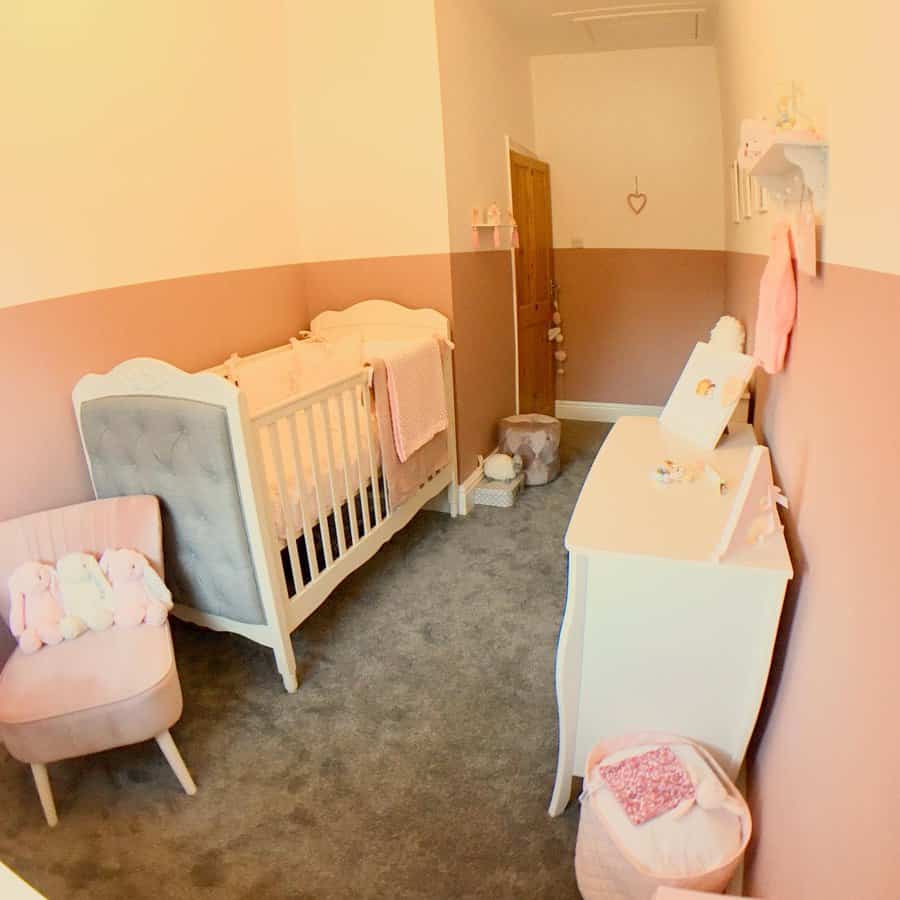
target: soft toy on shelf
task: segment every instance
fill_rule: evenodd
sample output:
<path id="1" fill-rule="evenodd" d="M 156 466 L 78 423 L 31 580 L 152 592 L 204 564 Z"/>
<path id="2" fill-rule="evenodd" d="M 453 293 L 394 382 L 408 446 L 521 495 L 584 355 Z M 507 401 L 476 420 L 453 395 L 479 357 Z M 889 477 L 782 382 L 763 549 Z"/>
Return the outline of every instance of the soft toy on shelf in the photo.
<path id="1" fill-rule="evenodd" d="M 166 621 L 169 610 L 173 605 L 170 591 L 143 555 L 136 551 L 128 549 L 107 549 L 100 558 L 100 567 L 111 583 L 115 622 L 117 626 L 133 627 L 145 622 L 152 625 L 161 625 Z"/>
<path id="2" fill-rule="evenodd" d="M 89 553 L 73 552 L 62 557 L 58 560 L 56 568 L 62 596 L 63 608 L 67 615 L 75 617 L 83 622 L 90 630 L 101 631 L 110 627 L 113 622 L 112 596 L 110 587 L 103 574 L 95 557 Z"/>
<path id="3" fill-rule="evenodd" d="M 35 652 L 45 645 L 57 645 L 65 639 L 73 639 L 84 631 L 84 624 L 77 619 L 66 615 L 60 601 L 57 574 L 51 566 L 35 562 L 26 562 L 17 567 L 9 577 L 10 609 L 9 627 L 23 652 L 27 654 Z"/>

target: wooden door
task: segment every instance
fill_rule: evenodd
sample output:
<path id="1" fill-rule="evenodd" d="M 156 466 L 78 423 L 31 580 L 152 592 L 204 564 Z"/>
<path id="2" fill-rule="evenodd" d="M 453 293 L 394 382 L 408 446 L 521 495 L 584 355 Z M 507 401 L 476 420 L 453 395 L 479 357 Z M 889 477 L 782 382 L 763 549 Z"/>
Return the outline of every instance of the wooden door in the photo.
<path id="1" fill-rule="evenodd" d="M 519 413 L 536 412 L 553 416 L 555 405 L 554 346 L 547 339 L 548 329 L 552 326 L 553 304 L 556 286 L 554 279 L 549 165 L 543 162 L 511 151 L 510 158 L 513 210 L 519 229 L 520 246 L 516 252 L 516 291 L 518 335 Z"/>

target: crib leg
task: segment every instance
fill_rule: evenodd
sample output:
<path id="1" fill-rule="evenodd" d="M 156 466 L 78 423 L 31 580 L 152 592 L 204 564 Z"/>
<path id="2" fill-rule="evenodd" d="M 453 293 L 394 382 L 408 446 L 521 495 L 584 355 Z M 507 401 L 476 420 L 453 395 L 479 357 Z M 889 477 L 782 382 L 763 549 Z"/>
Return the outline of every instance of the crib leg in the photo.
<path id="1" fill-rule="evenodd" d="M 296 671 L 292 672 L 281 672 L 285 690 L 289 693 L 297 692 L 299 685 L 298 677 Z"/>
<path id="2" fill-rule="evenodd" d="M 285 690 L 289 693 L 297 692 L 299 685 L 297 671 L 296 660 L 289 636 L 281 636 L 279 643 L 274 649 L 278 671 L 282 677 Z"/>

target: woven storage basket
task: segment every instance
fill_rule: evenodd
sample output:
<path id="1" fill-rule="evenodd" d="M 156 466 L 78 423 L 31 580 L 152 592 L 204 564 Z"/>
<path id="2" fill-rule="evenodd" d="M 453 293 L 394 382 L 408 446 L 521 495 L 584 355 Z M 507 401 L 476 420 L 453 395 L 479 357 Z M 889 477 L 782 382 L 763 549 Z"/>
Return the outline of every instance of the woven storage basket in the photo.
<path id="1" fill-rule="evenodd" d="M 705 749 L 688 739 L 671 735 L 643 732 L 599 743 L 589 755 L 585 769 L 586 774 L 605 758 L 620 751 L 645 745 L 684 744 L 694 749 L 719 779 L 729 795 L 742 809 L 742 840 L 737 852 L 718 868 L 677 877 L 660 876 L 648 870 L 617 842 L 615 833 L 608 825 L 597 805 L 588 801 L 582 804 L 575 854 L 576 880 L 583 897 L 587 900 L 651 900 L 657 888 L 663 886 L 720 894 L 725 890 L 744 856 L 752 831 L 750 812 L 743 798 L 717 763 Z"/>

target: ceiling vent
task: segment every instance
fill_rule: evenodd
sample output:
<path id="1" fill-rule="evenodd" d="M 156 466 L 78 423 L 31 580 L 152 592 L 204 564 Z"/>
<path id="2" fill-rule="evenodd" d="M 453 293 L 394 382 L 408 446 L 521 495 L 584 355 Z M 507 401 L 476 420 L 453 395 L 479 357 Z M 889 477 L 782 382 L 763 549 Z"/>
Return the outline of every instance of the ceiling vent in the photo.
<path id="1" fill-rule="evenodd" d="M 597 50 L 711 44 L 714 36 L 715 4 L 708 0 L 688 1 L 623 3 L 616 4 L 552 13 L 554 18 L 566 20 L 574 26 L 584 29 Z"/>

